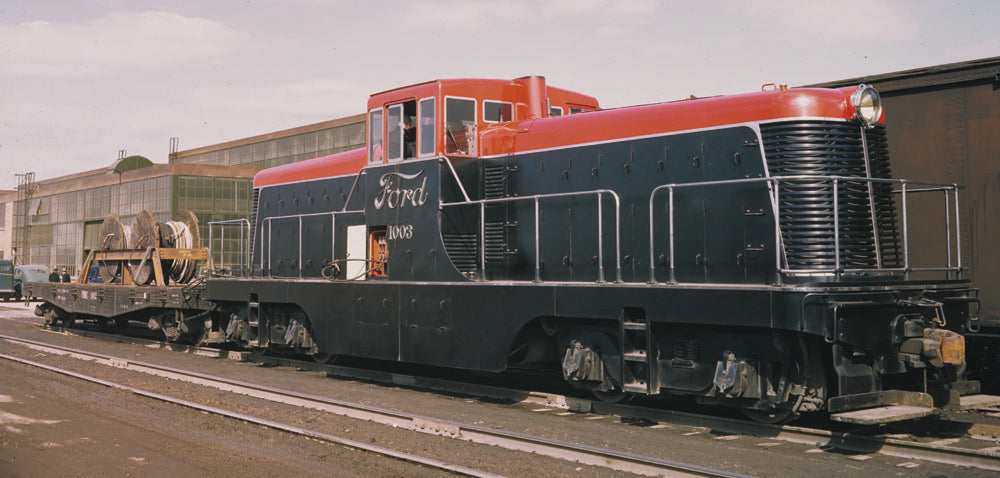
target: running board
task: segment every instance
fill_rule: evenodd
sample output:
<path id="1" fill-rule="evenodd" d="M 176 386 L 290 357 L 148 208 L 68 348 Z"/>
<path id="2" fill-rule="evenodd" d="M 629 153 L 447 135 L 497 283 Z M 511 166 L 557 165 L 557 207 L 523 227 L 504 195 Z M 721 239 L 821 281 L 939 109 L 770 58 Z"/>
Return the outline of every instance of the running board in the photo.
<path id="1" fill-rule="evenodd" d="M 831 420 L 862 425 L 874 425 L 918 418 L 937 413 L 933 398 L 928 394 L 920 392 L 893 390 L 882 391 L 843 396 L 831 398 L 827 404 Z"/>
<path id="2" fill-rule="evenodd" d="M 831 420 L 836 421 L 862 425 L 874 425 L 918 418 L 933 414 L 938 411 L 933 408 L 905 405 L 892 405 L 879 407 L 838 413 L 830 415 Z"/>
<path id="3" fill-rule="evenodd" d="M 964 410 L 985 409 L 1000 406 L 1000 396 L 980 394 L 973 395 L 960 396 L 960 402 L 959 409 Z"/>

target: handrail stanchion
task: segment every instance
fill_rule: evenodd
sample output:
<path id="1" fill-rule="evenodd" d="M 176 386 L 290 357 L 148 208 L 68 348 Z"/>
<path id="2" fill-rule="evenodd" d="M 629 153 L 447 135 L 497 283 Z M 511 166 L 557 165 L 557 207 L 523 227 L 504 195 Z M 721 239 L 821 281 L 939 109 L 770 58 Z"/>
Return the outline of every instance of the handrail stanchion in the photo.
<path id="1" fill-rule="evenodd" d="M 604 260 L 603 253 L 603 207 L 602 203 L 603 193 L 598 191 L 597 196 L 597 221 L 598 243 L 598 282 L 605 282 L 603 264 Z"/>
<path id="2" fill-rule="evenodd" d="M 539 199 L 536 195 L 534 199 L 534 223 L 535 229 L 534 233 L 535 237 L 535 282 L 541 282 L 540 255 L 540 210 Z"/>
<path id="3" fill-rule="evenodd" d="M 209 253 L 211 256 L 211 251 L 213 243 L 213 224 L 209 222 Z M 212 272 L 211 270 L 210 273 Z"/>
<path id="4" fill-rule="evenodd" d="M 947 264 L 948 269 L 952 267 L 951 239 L 950 214 L 950 207 L 951 207 L 948 190 L 944 190 L 944 194 L 945 204 L 944 208 L 945 212 L 945 222 L 946 242 Z"/>
<path id="5" fill-rule="evenodd" d="M 674 214 L 674 187 L 672 185 L 668 187 L 668 211 L 669 233 L 669 256 L 670 268 L 669 279 L 671 283 L 676 283 L 675 266 L 675 247 Z"/>
<path id="6" fill-rule="evenodd" d="M 833 216 L 834 222 L 833 226 L 835 257 L 835 274 L 839 277 L 841 269 L 840 246 L 839 234 L 840 230 L 839 219 L 839 180 L 835 178 L 833 181 Z"/>
<path id="7" fill-rule="evenodd" d="M 907 183 L 903 183 L 901 188 L 902 208 L 903 245 L 903 249 L 904 279 L 909 279 L 910 273 L 909 260 L 908 237 L 907 191 Z"/>
<path id="8" fill-rule="evenodd" d="M 303 278 L 302 250 L 302 242 L 304 234 L 302 224 L 302 216 L 298 216 L 298 258 L 297 265 L 299 272 L 299 278 Z"/>
<path id="9" fill-rule="evenodd" d="M 777 177 L 772 180 L 773 188 L 773 194 L 774 200 L 773 204 L 775 217 L 774 216 L 775 252 L 775 277 L 777 285 L 782 283 L 783 273 L 781 262 L 783 243 L 781 239 L 781 233 L 780 226 L 781 222 L 780 199 L 780 181 Z"/>
<path id="10" fill-rule="evenodd" d="M 962 270 L 961 237 L 960 219 L 959 196 L 959 192 L 957 184 L 953 184 L 953 191 L 955 199 L 955 213 L 956 235 L 956 245 L 957 267 L 958 267 L 956 279 L 961 279 L 963 271 Z"/>
<path id="11" fill-rule="evenodd" d="M 649 206 L 648 205 L 649 215 L 648 221 L 649 227 L 649 254 L 650 274 L 648 283 L 652 284 L 656 284 L 654 252 L 654 243 L 655 239 L 654 230 L 654 208 L 655 210 L 654 199 L 658 189 L 654 189 L 650 195 Z"/>
<path id="12" fill-rule="evenodd" d="M 481 280 L 485 281 L 487 280 L 486 267 L 485 232 L 485 202 L 480 202 L 480 252 Z"/>

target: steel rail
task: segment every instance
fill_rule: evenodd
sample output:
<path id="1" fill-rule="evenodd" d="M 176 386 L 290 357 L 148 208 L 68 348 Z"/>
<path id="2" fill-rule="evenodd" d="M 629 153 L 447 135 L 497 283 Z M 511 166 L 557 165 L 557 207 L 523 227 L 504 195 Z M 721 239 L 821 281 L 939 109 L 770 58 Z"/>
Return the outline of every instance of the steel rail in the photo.
<path id="1" fill-rule="evenodd" d="M 452 464 L 413 454 L 398 451 L 282 423 L 215 407 L 205 405 L 141 389 L 44 364 L 0 353 L 0 358 L 14 362 L 39 368 L 111 388 L 127 391 L 135 395 L 157 400 L 270 428 L 290 433 L 362 450 L 395 459 L 468 476 L 491 478 L 501 476 L 479 470 Z"/>
<path id="2" fill-rule="evenodd" d="M 537 454 L 582 464 L 649 476 L 686 476 L 739 477 L 746 476 L 720 470 L 591 446 L 571 443 L 553 439 L 396 411 L 291 391 L 117 357 L 0 334 L 0 339 L 23 344 L 33 349 L 90 361 L 114 367 L 182 381 L 283 404 L 309 408 L 413 431 L 452 438 L 479 444 L 498 446 L 506 449 Z M 0 358 L 27 363 L 15 357 L 0 354 Z M 71 371 L 74 377 L 88 379 Z M 133 390 L 129 387 L 119 386 L 124 389 Z M 103 381 L 94 383 L 110 384 Z"/>
<path id="3" fill-rule="evenodd" d="M 648 420 L 682 426 L 706 428 L 722 433 L 764 437 L 786 442 L 830 447 L 847 451 L 865 453 L 876 453 L 888 456 L 961 466 L 968 466 L 1000 472 L 1000 452 L 982 451 L 951 446 L 930 444 L 788 425 L 771 425 L 730 418 L 622 404 L 615 404 L 552 393 L 532 392 L 489 385 L 471 384 L 448 379 L 430 378 L 333 365 L 323 365 L 287 358 L 257 356 L 248 352 L 226 352 L 228 358 L 322 371 L 328 375 L 348 379 L 415 387 L 419 389 L 462 393 L 495 399 L 505 399 L 583 412 Z M 969 436 L 1000 434 L 1000 428 L 977 425 L 969 429 Z M 189 347 L 195 354 L 220 356 L 217 349 Z M 89 336 L 117 336 L 73 329 L 71 333 Z M 131 340 L 149 341 L 131 336 Z"/>

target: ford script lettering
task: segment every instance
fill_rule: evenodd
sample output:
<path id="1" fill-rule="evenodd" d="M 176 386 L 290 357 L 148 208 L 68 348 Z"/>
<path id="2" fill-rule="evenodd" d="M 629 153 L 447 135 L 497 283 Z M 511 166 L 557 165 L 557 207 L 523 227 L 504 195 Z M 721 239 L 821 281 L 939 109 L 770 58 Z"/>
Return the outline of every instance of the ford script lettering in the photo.
<path id="1" fill-rule="evenodd" d="M 381 189 L 373 201 L 376 210 L 380 210 L 386 207 L 390 209 L 401 208 L 406 206 L 419 207 L 426 203 L 429 195 L 426 191 L 427 178 L 423 177 L 418 187 L 411 188 L 403 187 L 411 184 L 422 175 L 423 171 L 410 175 L 394 172 L 385 173 L 380 178 L 378 183 Z"/>

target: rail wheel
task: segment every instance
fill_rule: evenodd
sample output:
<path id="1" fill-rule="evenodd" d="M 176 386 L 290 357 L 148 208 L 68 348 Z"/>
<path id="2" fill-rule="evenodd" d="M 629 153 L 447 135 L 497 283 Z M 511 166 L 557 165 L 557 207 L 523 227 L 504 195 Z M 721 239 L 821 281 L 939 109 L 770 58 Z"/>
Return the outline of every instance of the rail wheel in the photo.
<path id="1" fill-rule="evenodd" d="M 591 393 L 602 402 L 611 403 L 622 403 L 631 400 L 634 396 L 633 394 L 617 389 L 606 391 L 591 390 Z"/>
<path id="2" fill-rule="evenodd" d="M 43 312 L 44 320 L 44 324 L 49 327 L 58 326 L 58 320 L 56 315 L 55 308 L 49 307 L 44 309 L 44 314 Z"/>
<path id="3" fill-rule="evenodd" d="M 742 409 L 743 414 L 752 420 L 759 423 L 780 425 L 789 423 L 797 418 L 799 415 L 790 409 L 774 409 L 766 410 Z"/>
<path id="4" fill-rule="evenodd" d="M 118 329 L 125 330 L 128 326 L 129 320 L 126 318 L 115 318 L 114 320 L 116 325 Z"/>
<path id="5" fill-rule="evenodd" d="M 336 361 L 338 357 L 336 354 L 328 353 L 317 353 L 310 356 L 315 363 L 322 364 L 332 364 Z"/>
<path id="6" fill-rule="evenodd" d="M 77 317 L 75 313 L 69 313 L 64 316 L 61 319 L 65 328 L 70 328 L 75 322 Z"/>

